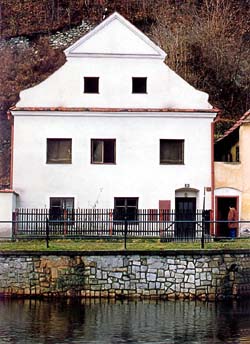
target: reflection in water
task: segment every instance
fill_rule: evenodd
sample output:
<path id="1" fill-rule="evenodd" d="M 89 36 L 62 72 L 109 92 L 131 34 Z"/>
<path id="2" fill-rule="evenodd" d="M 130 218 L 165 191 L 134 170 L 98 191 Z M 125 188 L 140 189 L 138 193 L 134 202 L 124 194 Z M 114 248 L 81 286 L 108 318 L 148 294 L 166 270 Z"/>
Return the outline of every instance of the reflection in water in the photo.
<path id="1" fill-rule="evenodd" d="M 217 343 L 250 343 L 250 301 L 219 303 L 207 303 L 188 301 L 138 301 L 78 300 L 42 301 L 36 300 L 0 300 L 0 343 L 106 343 L 135 343 L 169 343 L 173 344 L 186 343 L 200 343 L 204 344 Z"/>

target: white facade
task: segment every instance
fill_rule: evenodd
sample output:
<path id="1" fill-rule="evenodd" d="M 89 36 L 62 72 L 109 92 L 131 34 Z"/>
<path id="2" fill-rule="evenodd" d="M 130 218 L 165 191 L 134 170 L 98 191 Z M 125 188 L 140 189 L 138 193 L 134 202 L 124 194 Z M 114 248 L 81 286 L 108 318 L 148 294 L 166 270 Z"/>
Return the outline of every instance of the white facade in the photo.
<path id="1" fill-rule="evenodd" d="M 13 187 L 20 195 L 19 206 L 33 208 L 50 207 L 50 197 L 73 197 L 75 208 L 112 208 L 114 204 L 114 197 L 137 197 L 139 208 L 158 208 L 160 200 L 169 200 L 174 209 L 176 197 L 196 197 L 196 208 L 202 208 L 204 187 L 211 187 L 211 122 L 216 115 L 208 101 L 208 95 L 195 89 L 177 75 L 164 64 L 165 53 L 144 35 L 116 12 L 96 28 L 65 51 L 67 58 L 66 64 L 42 83 L 20 93 L 20 100 L 12 111 L 14 122 Z M 70 164 L 47 164 L 47 140 L 51 138 L 72 139 L 72 160 Z M 115 139 L 115 164 L 91 164 L 91 139 Z M 184 140 L 184 157 L 183 164 L 160 164 L 160 142 L 168 139 Z M 84 93 L 84 77 L 97 77 L 99 81 L 98 93 Z M 137 94 L 132 92 L 132 77 L 146 77 L 146 92 Z M 209 196 L 206 200 L 206 208 L 210 207 Z"/>

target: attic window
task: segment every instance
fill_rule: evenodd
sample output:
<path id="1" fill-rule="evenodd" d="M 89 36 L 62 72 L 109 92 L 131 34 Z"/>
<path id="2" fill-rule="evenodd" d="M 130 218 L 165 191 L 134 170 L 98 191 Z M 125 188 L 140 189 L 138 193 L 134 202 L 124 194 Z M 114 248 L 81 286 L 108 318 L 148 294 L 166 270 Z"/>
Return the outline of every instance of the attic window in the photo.
<path id="1" fill-rule="evenodd" d="M 145 77 L 132 77 L 132 93 L 136 94 L 140 93 L 139 94 L 147 93 L 147 78 Z"/>
<path id="2" fill-rule="evenodd" d="M 99 77 L 84 77 L 84 93 L 99 93 Z"/>

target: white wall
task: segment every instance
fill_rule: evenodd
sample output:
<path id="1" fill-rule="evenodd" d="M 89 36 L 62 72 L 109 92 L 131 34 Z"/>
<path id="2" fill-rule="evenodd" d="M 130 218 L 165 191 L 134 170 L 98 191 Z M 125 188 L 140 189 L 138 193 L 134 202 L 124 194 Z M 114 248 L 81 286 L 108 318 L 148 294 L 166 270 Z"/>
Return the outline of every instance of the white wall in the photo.
<path id="1" fill-rule="evenodd" d="M 98 201 L 97 208 L 113 208 L 113 197 L 139 197 L 139 208 L 157 208 L 159 200 L 170 200 L 174 208 L 175 190 L 183 187 L 189 183 L 191 188 L 199 189 L 197 209 L 202 207 L 203 186 L 210 186 L 211 139 L 210 132 L 211 114 L 188 114 L 164 113 L 152 114 L 148 113 L 140 114 L 113 113 L 109 114 L 92 113 L 76 116 L 65 113 L 61 116 L 50 113 L 46 116 L 19 116 L 15 116 L 14 157 L 14 189 L 21 195 L 19 207 L 49 207 L 49 197 L 75 197 L 75 207 L 92 207 Z M 116 138 L 116 165 L 95 165 L 90 163 L 90 138 Z M 46 164 L 46 138 L 72 138 L 72 164 L 66 165 L 58 165 Z M 185 139 L 184 158 L 185 165 L 159 165 L 159 139 Z M 210 208 L 210 200 L 206 200 L 207 208 Z"/>
<path id="2" fill-rule="evenodd" d="M 145 59 L 107 58 L 76 58 L 70 60 L 60 69 L 47 79 L 38 85 L 30 89 L 21 92 L 20 96 L 21 100 L 16 105 L 20 107 L 92 107 L 96 108 L 100 107 L 109 108 L 148 108 L 211 109 L 211 105 L 208 102 L 208 95 L 195 89 L 175 73 L 160 60 Z M 83 94 L 83 83 L 86 76 L 99 77 L 100 83 L 99 94 Z M 132 94 L 132 77 L 147 77 L 147 94 Z"/>
<path id="3" fill-rule="evenodd" d="M 209 111 L 212 107 L 208 102 L 208 95 L 195 89 L 164 64 L 165 53 L 132 25 L 116 13 L 65 51 L 68 59 L 63 67 L 37 86 L 21 92 L 16 111 L 11 111 L 15 117 L 14 158 L 14 188 L 20 195 L 20 207 L 49 207 L 49 197 L 75 197 L 75 207 L 91 207 L 95 205 L 100 208 L 113 207 L 113 197 L 139 197 L 139 208 L 158 208 L 158 200 L 171 200 L 174 208 L 175 190 L 189 184 L 191 188 L 201 190 L 197 194 L 198 208 L 202 208 L 202 197 L 204 186 L 210 186 L 211 155 L 210 151 L 211 147 L 210 126 L 214 114 Z M 72 165 L 46 165 L 46 138 L 72 138 Z M 116 165 L 90 165 L 90 138 L 116 138 Z M 159 139 L 185 139 L 185 165 L 159 165 Z M 140 108 L 151 109 L 189 109 L 190 112 L 163 112 L 157 113 L 115 112 L 109 113 L 109 108 L 136 109 Z M 99 94 L 84 94 L 84 77 L 99 77 Z M 132 77 L 147 77 L 147 94 L 132 94 Z M 39 111 L 47 107 L 64 108 L 64 112 L 56 111 Z M 86 108 L 104 108 L 102 113 L 88 111 Z M 78 112 L 66 113 L 70 108 L 78 108 Z M 207 109 L 209 113 L 199 112 L 191 109 Z"/>
<path id="4" fill-rule="evenodd" d="M 0 191 L 0 239 L 3 238 L 11 238 L 12 236 L 12 223 L 1 223 L 1 221 L 12 221 L 12 213 L 16 207 L 16 199 L 17 195 L 14 192 L 10 191 Z"/>
<path id="5" fill-rule="evenodd" d="M 140 107 L 206 109 L 212 108 L 208 101 L 208 95 L 195 89 L 165 65 L 164 60 L 166 56 L 165 52 L 134 26 L 116 12 L 76 42 L 65 51 L 67 61 L 64 66 L 40 84 L 36 86 L 21 92 L 18 107 L 108 107 L 115 107 L 136 108 Z M 83 80 L 85 76 L 100 77 L 100 94 L 83 94 Z M 148 87 L 147 94 L 131 94 L 131 77 L 148 77 Z"/>

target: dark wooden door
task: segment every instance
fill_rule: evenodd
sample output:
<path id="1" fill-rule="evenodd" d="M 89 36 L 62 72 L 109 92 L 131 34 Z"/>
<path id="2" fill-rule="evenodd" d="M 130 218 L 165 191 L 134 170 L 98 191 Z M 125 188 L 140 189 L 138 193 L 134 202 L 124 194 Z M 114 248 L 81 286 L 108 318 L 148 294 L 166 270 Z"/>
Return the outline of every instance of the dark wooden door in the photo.
<path id="1" fill-rule="evenodd" d="M 175 236 L 180 239 L 190 239 L 195 238 L 195 232 L 196 224 L 193 222 L 189 222 L 191 221 L 195 221 L 196 217 L 196 198 L 192 198 L 180 197 L 181 198 L 176 198 L 175 202 L 176 220 L 181 222 L 175 224 Z"/>

